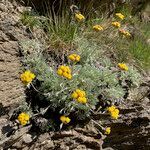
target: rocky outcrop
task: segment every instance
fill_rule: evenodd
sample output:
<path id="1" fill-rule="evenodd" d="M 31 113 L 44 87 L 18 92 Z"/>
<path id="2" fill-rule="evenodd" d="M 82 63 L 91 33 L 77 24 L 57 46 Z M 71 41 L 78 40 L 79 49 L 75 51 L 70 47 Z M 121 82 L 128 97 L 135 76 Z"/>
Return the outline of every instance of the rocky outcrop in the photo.
<path id="1" fill-rule="evenodd" d="M 145 99 L 141 99 L 141 101 L 130 101 L 125 103 L 125 105 L 120 108 L 120 112 L 121 114 L 120 119 L 116 122 L 110 122 L 106 125 L 111 126 L 112 131 L 110 135 L 105 139 L 104 143 L 104 147 L 106 147 L 110 146 L 116 150 L 149 150 L 150 144 L 150 102 L 148 98 L 143 98 Z"/>
<path id="2" fill-rule="evenodd" d="M 23 11 L 24 8 L 15 1 L 5 0 L 1 0 L 0 3 L 0 102 L 4 107 L 6 106 L 10 106 L 18 104 L 25 98 L 24 89 L 20 81 L 19 76 L 19 75 L 21 71 L 21 66 L 19 54 L 19 41 L 28 37 L 23 26 L 19 25 L 20 15 L 20 11 Z"/>

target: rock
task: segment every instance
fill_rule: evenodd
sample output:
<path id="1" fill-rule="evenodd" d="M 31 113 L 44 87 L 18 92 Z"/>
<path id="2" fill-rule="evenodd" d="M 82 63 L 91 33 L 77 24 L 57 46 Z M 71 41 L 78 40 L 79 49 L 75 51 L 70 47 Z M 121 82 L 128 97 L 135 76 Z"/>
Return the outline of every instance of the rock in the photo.
<path id="1" fill-rule="evenodd" d="M 0 86 L 0 95 L 1 99 L 0 101 L 4 107 L 10 106 L 11 104 L 11 109 L 17 106 L 18 105 L 25 99 L 24 88 L 19 78 L 19 77 L 21 70 L 21 66 L 19 54 L 20 49 L 19 46 L 19 41 L 28 38 L 28 36 L 23 27 L 18 27 L 17 24 L 19 23 L 20 17 L 20 12 L 19 14 L 16 8 L 18 4 L 19 7 L 20 5 L 21 4 L 13 2 L 9 0 L 1 0 L 0 3 Z"/>
<path id="2" fill-rule="evenodd" d="M 105 148 L 102 150 L 115 150 L 113 148 L 109 147 Z"/>
<path id="3" fill-rule="evenodd" d="M 31 134 L 25 134 L 24 136 L 23 134 L 22 140 L 23 138 L 23 142 L 27 144 L 32 142 L 33 140 Z"/>
<path id="4" fill-rule="evenodd" d="M 0 139 L 1 141 L 4 137 L 5 138 L 2 130 L 3 126 L 5 126 L 8 122 L 8 120 L 4 118 L 0 118 Z"/>
<path id="5" fill-rule="evenodd" d="M 54 148 L 54 144 L 52 140 L 48 140 L 44 142 L 46 143 L 45 144 L 44 148 L 46 149 L 50 149 Z"/>
<path id="6" fill-rule="evenodd" d="M 76 150 L 87 150 L 86 146 L 84 145 L 78 145 L 76 148 Z"/>
<path id="7" fill-rule="evenodd" d="M 62 150 L 69 150 L 69 147 L 67 146 L 63 143 L 61 143 L 60 148 Z"/>
<path id="8" fill-rule="evenodd" d="M 49 139 L 50 137 L 51 136 L 47 133 L 40 135 L 38 139 L 39 142 L 42 143 Z"/>
<path id="9" fill-rule="evenodd" d="M 32 8 L 30 7 L 19 6 L 21 7 L 17 7 L 18 12 L 22 13 L 26 11 L 31 11 Z"/>
<path id="10" fill-rule="evenodd" d="M 0 11 L 5 12 L 7 11 L 7 7 L 2 3 L 0 3 Z"/>
<path id="11" fill-rule="evenodd" d="M 115 149 L 130 149 L 147 150 L 149 149 L 150 127 L 150 109 L 149 102 L 147 98 L 144 98 L 140 101 L 129 101 L 125 103 L 125 105 L 120 108 L 120 119 L 119 119 L 115 122 L 113 121 L 108 124 L 105 125 L 110 126 L 111 126 L 111 133 L 104 141 L 104 147 L 106 147 L 110 146 Z"/>

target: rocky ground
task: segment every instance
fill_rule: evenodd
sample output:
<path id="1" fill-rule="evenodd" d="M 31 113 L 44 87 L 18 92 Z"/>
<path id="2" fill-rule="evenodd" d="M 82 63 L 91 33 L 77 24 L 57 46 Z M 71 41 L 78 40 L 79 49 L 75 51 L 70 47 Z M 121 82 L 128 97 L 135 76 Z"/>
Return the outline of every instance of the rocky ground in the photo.
<path id="1" fill-rule="evenodd" d="M 18 5 L 15 1 L 12 3 L 11 2 L 6 0 L 2 0 L 1 2 L 0 0 L 0 86 L 0 102 L 2 106 L 7 107 L 12 107 L 12 105 L 14 105 L 19 104 L 23 99 L 24 101 L 24 90 L 20 81 L 19 77 L 19 73 L 21 70 L 20 66 L 21 68 L 19 49 L 19 40 L 23 39 L 28 38 L 28 36 L 25 31 L 25 30 L 22 26 L 18 24 L 20 17 L 20 13 L 23 9 L 22 5 Z"/>
<path id="2" fill-rule="evenodd" d="M 39 135 L 35 133 L 30 131 L 31 126 L 24 127 L 17 130 L 18 128 L 15 123 L 9 121 L 10 115 L 13 109 L 19 106 L 20 103 L 25 100 L 25 96 L 24 89 L 20 81 L 19 76 L 21 69 L 21 61 L 19 45 L 20 40 L 32 38 L 30 34 L 26 32 L 26 28 L 20 24 L 20 13 L 29 8 L 23 6 L 15 1 L 11 0 L 1 0 L 0 3 L 0 130 L 0 149 L 7 149 L 14 150 L 18 149 L 27 150 L 44 150 L 48 149 L 65 150 L 95 150 L 102 149 L 102 144 L 103 144 L 103 149 L 112 150 L 110 149 L 119 150 L 149 150 L 150 144 L 150 123 L 149 125 L 150 117 L 150 101 L 149 103 L 150 95 L 150 88 L 149 79 L 146 80 L 146 84 L 141 87 L 140 90 L 134 91 L 131 94 L 128 101 L 120 108 L 121 114 L 120 119 L 114 122 L 108 120 L 105 125 L 111 126 L 112 130 L 111 134 L 104 140 L 104 145 L 102 139 L 106 137 L 101 137 L 97 131 L 93 128 L 91 123 L 83 128 L 77 128 L 73 130 L 60 132 L 52 132 L 41 134 Z M 95 119 L 97 120 L 104 116 L 95 115 Z M 136 101 L 137 95 L 140 95 L 137 100 Z"/>

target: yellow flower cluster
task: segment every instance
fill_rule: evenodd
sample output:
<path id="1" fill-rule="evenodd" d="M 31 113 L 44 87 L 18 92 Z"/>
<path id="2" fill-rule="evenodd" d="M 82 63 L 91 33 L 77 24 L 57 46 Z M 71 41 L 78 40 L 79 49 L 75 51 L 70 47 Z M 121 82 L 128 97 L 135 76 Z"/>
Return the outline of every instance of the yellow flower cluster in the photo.
<path id="1" fill-rule="evenodd" d="M 79 90 L 81 89 L 77 89 L 72 93 L 71 97 L 76 100 L 76 101 L 80 103 L 85 104 L 87 103 L 87 100 L 85 91 Z"/>
<path id="2" fill-rule="evenodd" d="M 120 13 L 116 13 L 115 15 L 122 20 L 126 17 L 124 15 Z"/>
<path id="3" fill-rule="evenodd" d="M 121 70 L 128 71 L 128 66 L 126 64 L 122 63 L 118 63 L 118 66 Z"/>
<path id="4" fill-rule="evenodd" d="M 121 26 L 122 25 L 118 22 L 112 22 L 112 25 L 115 27 L 120 28 Z"/>
<path id="5" fill-rule="evenodd" d="M 75 13 L 75 19 L 79 22 L 83 21 L 85 18 L 81 13 Z"/>
<path id="6" fill-rule="evenodd" d="M 118 119 L 119 115 L 119 110 L 114 106 L 110 106 L 112 107 L 108 107 L 108 109 L 107 109 L 113 119 Z"/>
<path id="7" fill-rule="evenodd" d="M 123 35 L 127 37 L 130 37 L 131 35 L 129 32 L 122 29 L 120 29 L 119 32 Z"/>
<path id="8" fill-rule="evenodd" d="M 102 31 L 103 29 L 103 27 L 99 25 L 94 25 L 93 28 L 95 31 Z"/>
<path id="9" fill-rule="evenodd" d="M 108 134 L 106 135 L 110 134 L 111 130 L 111 127 L 107 127 L 105 130 L 105 134 Z"/>
<path id="10" fill-rule="evenodd" d="M 61 116 L 60 119 L 62 123 L 67 124 L 72 120 L 70 118 L 65 116 Z"/>
<path id="11" fill-rule="evenodd" d="M 63 65 L 59 67 L 57 71 L 57 74 L 64 77 L 68 79 L 72 79 L 71 70 L 68 66 L 63 66 Z"/>
<path id="12" fill-rule="evenodd" d="M 80 60 L 80 56 L 76 54 L 72 54 L 67 57 L 72 61 L 79 62 Z"/>
<path id="13" fill-rule="evenodd" d="M 27 85 L 32 82 L 32 81 L 35 77 L 35 73 L 34 75 L 31 71 L 27 70 L 25 72 L 21 74 L 20 78 L 22 82 L 26 85 Z"/>
<path id="14" fill-rule="evenodd" d="M 19 114 L 18 119 L 21 125 L 26 125 L 28 122 L 30 118 L 30 117 L 27 113 L 21 112 L 23 113 Z"/>

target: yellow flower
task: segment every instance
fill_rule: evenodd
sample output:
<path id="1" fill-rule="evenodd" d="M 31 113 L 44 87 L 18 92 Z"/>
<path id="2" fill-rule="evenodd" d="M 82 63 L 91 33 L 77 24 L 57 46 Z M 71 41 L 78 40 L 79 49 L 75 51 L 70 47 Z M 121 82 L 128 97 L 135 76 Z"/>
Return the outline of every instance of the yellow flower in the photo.
<path id="1" fill-rule="evenodd" d="M 119 115 L 119 110 L 114 106 L 110 106 L 112 107 L 108 107 L 107 110 L 110 114 L 113 119 L 118 119 Z"/>
<path id="2" fill-rule="evenodd" d="M 80 56 L 76 54 L 72 54 L 67 57 L 72 61 L 74 61 L 79 62 L 80 60 Z"/>
<path id="3" fill-rule="evenodd" d="M 65 116 L 61 116 L 60 119 L 62 123 L 67 124 L 72 120 L 70 118 Z"/>
<path id="4" fill-rule="evenodd" d="M 67 70 L 67 73 L 70 74 L 71 74 L 71 68 L 70 70 L 69 66 L 65 66 Z"/>
<path id="5" fill-rule="evenodd" d="M 72 80 L 71 69 L 67 66 L 63 66 L 63 65 L 59 67 L 57 71 L 57 74 L 66 78 L 70 80 L 71 78 Z"/>
<path id="6" fill-rule="evenodd" d="M 103 27 L 99 25 L 94 25 L 93 28 L 95 31 L 102 31 L 103 29 Z"/>
<path id="7" fill-rule="evenodd" d="M 58 75 L 62 75 L 63 73 L 64 72 L 60 69 L 58 69 L 57 72 Z"/>
<path id="8" fill-rule="evenodd" d="M 108 134 L 106 135 L 110 134 L 111 130 L 110 126 L 109 128 L 108 126 L 105 131 L 105 134 Z"/>
<path id="9" fill-rule="evenodd" d="M 71 74 L 67 74 L 66 77 L 67 79 L 71 80 L 72 79 L 72 75 Z"/>
<path id="10" fill-rule="evenodd" d="M 76 56 L 76 61 L 79 62 L 80 60 L 80 56 L 78 56 L 80 55 Z"/>
<path id="11" fill-rule="evenodd" d="M 116 109 L 115 110 L 111 112 L 111 117 L 114 119 L 118 119 L 119 115 L 119 111 L 120 110 Z"/>
<path id="12" fill-rule="evenodd" d="M 112 106 L 107 108 L 107 111 L 110 112 L 114 111 L 116 108 L 114 105 Z"/>
<path id="13" fill-rule="evenodd" d="M 118 66 L 121 70 L 128 71 L 128 66 L 126 64 L 122 63 L 118 63 Z"/>
<path id="14" fill-rule="evenodd" d="M 125 34 L 128 38 L 129 37 L 132 35 L 127 31 L 126 30 Z"/>
<path id="15" fill-rule="evenodd" d="M 119 22 L 112 22 L 112 25 L 115 27 L 119 28 L 121 25 Z"/>
<path id="16" fill-rule="evenodd" d="M 120 13 L 116 13 L 115 15 L 122 20 L 126 17 L 124 15 Z"/>
<path id="17" fill-rule="evenodd" d="M 30 117 L 27 113 L 21 112 L 23 113 L 19 114 L 18 119 L 21 125 L 26 125 L 28 122 L 30 118 Z"/>
<path id="18" fill-rule="evenodd" d="M 76 101 L 80 103 L 85 104 L 87 103 L 87 100 L 85 91 L 79 90 L 81 89 L 77 89 L 72 93 L 71 97 L 76 100 Z"/>
<path id="19" fill-rule="evenodd" d="M 76 92 L 79 93 L 83 90 L 77 89 L 76 88 Z"/>
<path id="20" fill-rule="evenodd" d="M 79 97 L 85 97 L 86 95 L 85 91 L 78 89 L 76 89 L 76 93 L 77 93 Z"/>
<path id="21" fill-rule="evenodd" d="M 129 32 L 122 29 L 119 30 L 119 31 L 123 36 L 130 37 L 131 35 Z"/>
<path id="22" fill-rule="evenodd" d="M 75 19 L 79 22 L 83 21 L 85 18 L 81 13 L 75 13 Z"/>
<path id="23" fill-rule="evenodd" d="M 78 92 L 79 97 L 85 97 L 85 92 L 83 91 L 79 91 L 81 92 Z"/>
<path id="24" fill-rule="evenodd" d="M 69 55 L 69 57 L 68 58 L 73 61 L 75 61 L 75 59 L 74 55 Z"/>
<path id="25" fill-rule="evenodd" d="M 69 70 L 65 67 L 67 66 L 63 66 L 63 65 L 58 68 L 60 69 L 64 72 L 67 72 Z"/>
<path id="26" fill-rule="evenodd" d="M 32 81 L 35 77 L 35 76 L 31 71 L 27 70 L 25 72 L 20 75 L 20 78 L 22 82 L 26 85 L 27 85 L 32 82 Z"/>
<path id="27" fill-rule="evenodd" d="M 87 101 L 86 97 L 78 97 L 77 101 L 80 103 L 85 104 L 87 103 Z"/>
<path id="28" fill-rule="evenodd" d="M 78 94 L 75 92 L 73 92 L 71 96 L 72 98 L 77 99 L 78 98 Z"/>
<path id="29" fill-rule="evenodd" d="M 67 72 L 63 72 L 63 74 L 62 75 L 67 78 L 68 74 Z"/>

